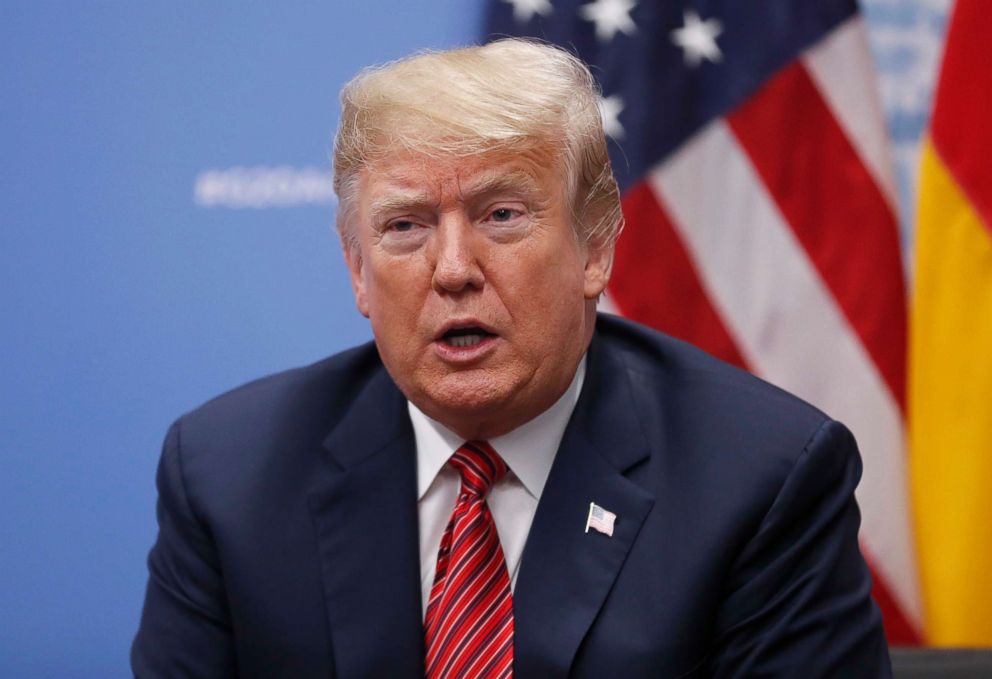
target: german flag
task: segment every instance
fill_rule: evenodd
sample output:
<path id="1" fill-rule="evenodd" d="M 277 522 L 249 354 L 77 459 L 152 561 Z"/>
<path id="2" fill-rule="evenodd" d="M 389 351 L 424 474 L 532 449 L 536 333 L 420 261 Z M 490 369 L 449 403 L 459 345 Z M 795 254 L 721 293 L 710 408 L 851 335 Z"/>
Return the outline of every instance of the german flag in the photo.
<path id="1" fill-rule="evenodd" d="M 929 137 L 923 148 L 915 257 L 915 286 L 911 313 L 909 419 L 911 450 L 911 476 L 919 566 L 924 602 L 927 642 L 937 645 L 992 646 L 992 49 L 992 5 L 985 0 L 958 0 L 952 16 Z"/>

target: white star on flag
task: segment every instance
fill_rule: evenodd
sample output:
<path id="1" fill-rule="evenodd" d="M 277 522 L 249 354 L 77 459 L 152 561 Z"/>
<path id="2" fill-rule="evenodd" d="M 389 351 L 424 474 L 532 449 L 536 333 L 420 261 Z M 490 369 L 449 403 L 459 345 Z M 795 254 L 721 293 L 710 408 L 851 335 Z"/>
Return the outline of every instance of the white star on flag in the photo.
<path id="1" fill-rule="evenodd" d="M 601 41 L 610 41 L 618 31 L 630 35 L 636 31 L 636 26 L 630 15 L 631 10 L 637 5 L 637 0 L 595 0 L 591 3 L 580 7 L 580 15 L 585 19 L 595 23 L 596 36 Z"/>
<path id="2" fill-rule="evenodd" d="M 603 124 L 604 132 L 609 136 L 615 139 L 619 139 L 623 137 L 625 132 L 623 127 L 619 120 L 619 115 L 625 107 L 624 103 L 621 97 L 617 95 L 612 95 L 608 97 L 600 97 L 598 105 Z"/>
<path id="3" fill-rule="evenodd" d="M 716 19 L 712 18 L 702 21 L 697 13 L 687 9 L 684 13 L 684 27 L 671 31 L 671 38 L 672 42 L 683 49 L 685 63 L 692 67 L 697 67 L 704 58 L 714 63 L 721 61 L 722 53 L 715 40 L 723 31 L 721 23 Z"/>
<path id="4" fill-rule="evenodd" d="M 502 0 L 505 2 L 513 5 L 514 18 L 519 22 L 523 23 L 532 19 L 535 14 L 543 16 L 549 16 L 553 10 L 550 0 Z"/>

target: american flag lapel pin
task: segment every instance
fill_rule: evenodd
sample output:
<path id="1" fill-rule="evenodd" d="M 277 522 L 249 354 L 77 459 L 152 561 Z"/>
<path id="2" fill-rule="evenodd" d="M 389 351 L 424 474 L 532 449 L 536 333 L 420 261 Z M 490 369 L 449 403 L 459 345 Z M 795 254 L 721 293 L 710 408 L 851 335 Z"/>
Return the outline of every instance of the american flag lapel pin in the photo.
<path id="1" fill-rule="evenodd" d="M 585 532 L 588 533 L 590 528 L 605 535 L 612 537 L 614 530 L 614 525 L 616 518 L 616 514 L 605 509 L 594 502 L 590 503 Z"/>

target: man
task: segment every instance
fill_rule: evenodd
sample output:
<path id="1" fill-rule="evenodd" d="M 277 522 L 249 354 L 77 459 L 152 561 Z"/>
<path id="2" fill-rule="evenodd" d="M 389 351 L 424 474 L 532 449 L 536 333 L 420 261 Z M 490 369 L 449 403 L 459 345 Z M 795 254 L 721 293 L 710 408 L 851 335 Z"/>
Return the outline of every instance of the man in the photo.
<path id="1" fill-rule="evenodd" d="M 590 74 L 576 59 L 553 47 L 509 39 L 483 47 L 421 55 L 362 73 L 346 87 L 334 155 L 339 227 L 359 311 L 370 319 L 375 341 L 308 367 L 260 380 L 212 401 L 177 421 L 167 437 L 159 473 L 159 538 L 149 558 L 150 581 L 131 661 L 137 676 L 411 677 L 506 676 L 888 676 L 888 657 L 865 565 L 857 547 L 858 511 L 852 495 L 861 470 L 856 447 L 848 431 L 803 402 L 676 341 L 619 319 L 596 315 L 596 301 L 606 287 L 622 220 Z"/>

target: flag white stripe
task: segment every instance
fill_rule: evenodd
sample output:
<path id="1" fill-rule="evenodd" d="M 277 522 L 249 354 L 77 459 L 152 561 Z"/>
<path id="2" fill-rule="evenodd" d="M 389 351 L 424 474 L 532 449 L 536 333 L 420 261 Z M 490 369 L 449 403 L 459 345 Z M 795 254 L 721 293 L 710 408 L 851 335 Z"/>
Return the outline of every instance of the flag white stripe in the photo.
<path id="1" fill-rule="evenodd" d="M 839 124 L 854 147 L 865 166 L 872 175 L 894 214 L 898 214 L 898 196 L 894 177 L 887 130 L 878 91 L 872 57 L 863 18 L 858 15 L 847 21 L 806 52 L 801 60 Z"/>
<path id="2" fill-rule="evenodd" d="M 648 183 L 667 210 L 701 276 L 702 284 L 749 365 L 758 374 L 809 401 L 848 425 L 860 442 L 865 472 L 857 493 L 863 512 L 862 539 L 873 554 L 884 555 L 872 565 L 883 578 L 911 621 L 921 621 L 911 545 L 905 471 L 903 424 L 901 414 L 879 373 L 729 128 L 718 120 L 697 134 L 676 154 L 651 172 Z"/>
<path id="3" fill-rule="evenodd" d="M 608 292 L 604 292 L 600 297 L 597 303 L 597 311 L 617 315 L 621 313 L 615 303 L 609 295 Z"/>

